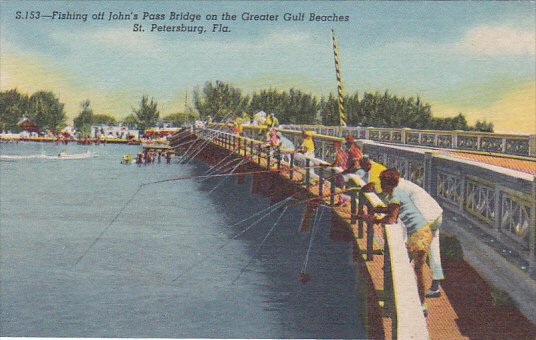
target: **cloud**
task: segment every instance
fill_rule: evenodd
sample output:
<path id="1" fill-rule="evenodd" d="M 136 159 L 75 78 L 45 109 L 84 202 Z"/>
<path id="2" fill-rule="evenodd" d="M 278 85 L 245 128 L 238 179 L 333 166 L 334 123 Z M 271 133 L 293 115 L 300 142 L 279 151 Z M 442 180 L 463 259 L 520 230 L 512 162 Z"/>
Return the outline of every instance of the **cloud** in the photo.
<path id="1" fill-rule="evenodd" d="M 536 33 L 533 31 L 524 31 L 508 26 L 499 26 L 481 25 L 473 28 L 466 32 L 461 41 L 456 44 L 458 51 L 488 56 L 506 55 L 507 56 L 525 56 L 536 55 Z"/>

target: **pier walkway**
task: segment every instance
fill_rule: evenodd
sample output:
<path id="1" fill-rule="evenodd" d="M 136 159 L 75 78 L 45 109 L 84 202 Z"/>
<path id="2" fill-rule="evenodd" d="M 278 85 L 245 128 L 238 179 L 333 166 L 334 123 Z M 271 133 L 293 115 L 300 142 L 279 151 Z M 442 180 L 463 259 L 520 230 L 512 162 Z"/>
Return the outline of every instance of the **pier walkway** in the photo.
<path id="1" fill-rule="evenodd" d="M 320 159 L 307 159 L 305 168 L 296 166 L 292 154 L 287 161 L 274 158 L 273 154 L 260 150 L 262 131 L 251 130 L 243 137 L 213 127 L 206 129 L 186 130 L 179 133 L 172 139 L 170 146 L 199 144 L 205 157 L 216 161 L 233 153 L 247 161 L 248 165 L 271 170 L 273 175 L 283 177 L 290 185 L 305 191 L 312 197 L 318 197 L 315 203 L 331 206 L 335 217 L 332 228 L 348 229 L 355 247 L 354 258 L 360 265 L 360 274 L 369 281 L 368 289 L 367 332 L 369 338 L 459 339 L 534 339 L 536 328 L 526 316 L 534 311 L 529 307 L 517 306 L 510 295 L 519 296 L 519 290 L 501 284 L 492 286 L 488 275 L 483 279 L 482 272 L 487 268 L 482 256 L 488 256 L 497 263 L 498 268 L 508 262 L 503 274 L 514 272 L 522 278 L 521 287 L 527 287 L 525 299 L 531 303 L 536 296 L 534 282 L 530 278 L 534 255 L 532 234 L 534 217 L 534 184 L 530 159 L 517 159 L 519 163 L 507 161 L 506 164 L 525 170 L 524 174 L 514 180 L 523 190 L 511 185 L 508 189 L 509 196 L 495 190 L 495 204 L 499 203 L 501 212 L 506 212 L 504 205 L 511 196 L 516 198 L 517 214 L 527 212 L 527 216 L 516 217 L 512 232 L 522 236 L 518 242 L 528 242 L 526 253 L 516 248 L 518 243 L 508 242 L 498 233 L 481 233 L 477 226 L 472 234 L 467 225 L 474 224 L 476 215 L 471 209 L 485 216 L 487 212 L 480 206 L 482 201 L 470 195 L 470 184 L 492 186 L 473 177 L 485 176 L 490 169 L 474 171 L 464 184 L 465 188 L 457 187 L 451 170 L 444 173 L 452 178 L 442 178 L 443 173 L 430 166 L 431 159 L 447 169 L 452 168 L 452 158 L 468 159 L 468 163 L 456 163 L 458 173 L 463 172 L 460 166 L 474 170 L 474 162 L 494 162 L 493 169 L 501 157 L 450 151 L 431 156 L 429 152 L 419 151 L 414 154 L 396 148 L 387 150 L 399 156 L 398 162 L 389 154 L 380 154 L 382 146 L 377 143 L 361 143 L 364 151 L 386 166 L 396 166 L 403 176 L 428 189 L 435 196 L 444 196 L 458 205 L 445 210 L 442 230 L 467 242 L 481 242 L 480 247 L 464 247 L 465 255 L 455 254 L 443 257 L 443 266 L 447 276 L 442 285 L 440 298 L 426 298 L 430 314 L 425 320 L 420 309 L 413 272 L 409 264 L 398 225 L 369 225 L 357 219 L 358 212 L 381 202 L 368 194 L 360 195 L 357 190 L 348 192 L 352 199 L 350 207 L 334 206 L 335 188 L 333 184 L 333 170 L 329 168 L 317 168 L 314 176 L 308 168 L 330 160 L 330 145 L 336 137 L 315 135 Z M 483 239 L 492 235 L 508 254 L 516 250 L 509 260 L 504 254 L 494 254 L 493 245 Z M 504 228 L 509 221 L 498 220 L 495 214 L 491 222 Z M 299 137 L 299 133 L 286 131 L 287 136 L 295 142 Z M 422 156 L 422 168 L 416 168 L 413 162 Z M 458 196 L 446 192 L 445 187 L 450 185 Z M 499 172 L 497 182 L 504 182 L 504 173 Z M 430 268 L 426 267 L 426 277 L 431 280 Z M 448 237 L 441 244 L 453 242 L 454 238 Z M 178 146 L 179 152 L 184 152 L 186 148 Z M 355 179 L 358 189 L 362 183 Z M 399 162 L 406 157 L 410 162 Z M 432 181 L 430 171 L 435 172 Z"/>

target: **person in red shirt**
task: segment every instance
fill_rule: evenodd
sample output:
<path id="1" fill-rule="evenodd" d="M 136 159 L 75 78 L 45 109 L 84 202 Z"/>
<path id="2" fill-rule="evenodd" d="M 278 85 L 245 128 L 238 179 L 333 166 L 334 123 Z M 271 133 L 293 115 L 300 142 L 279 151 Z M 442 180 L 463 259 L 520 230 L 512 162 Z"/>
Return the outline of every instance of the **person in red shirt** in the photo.
<path id="1" fill-rule="evenodd" d="M 363 156 L 362 150 L 355 144 L 355 139 L 353 135 L 350 134 L 345 137 L 346 144 L 345 142 L 345 148 L 349 155 L 349 157 L 352 157 L 355 161 L 359 162 L 359 161 Z"/>
<path id="2" fill-rule="evenodd" d="M 339 167 L 343 170 L 346 170 L 347 166 L 348 158 L 349 156 L 347 152 L 342 146 L 342 142 L 335 140 L 333 144 L 335 151 L 335 158 L 332 164 L 325 164 L 325 166 L 335 167 Z M 335 185 L 339 188 L 344 191 L 345 189 L 345 181 L 343 177 L 343 172 L 339 172 L 335 177 Z M 335 205 L 339 205 L 346 206 L 347 202 L 346 198 L 342 195 L 338 193 L 338 202 L 335 203 Z"/>

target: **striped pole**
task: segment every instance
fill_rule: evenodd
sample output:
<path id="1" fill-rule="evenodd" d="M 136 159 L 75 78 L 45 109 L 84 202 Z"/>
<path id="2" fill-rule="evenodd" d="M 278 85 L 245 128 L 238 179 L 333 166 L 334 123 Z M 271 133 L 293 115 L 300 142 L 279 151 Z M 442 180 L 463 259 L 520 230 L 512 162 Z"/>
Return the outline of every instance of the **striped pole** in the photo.
<path id="1" fill-rule="evenodd" d="M 340 69 L 340 65 L 338 53 L 338 48 L 334 30 L 332 30 L 333 47 L 335 63 L 337 83 L 338 83 L 338 103 L 340 122 L 340 126 L 347 127 L 347 121 L 344 108 L 344 97 L 342 81 Z"/>

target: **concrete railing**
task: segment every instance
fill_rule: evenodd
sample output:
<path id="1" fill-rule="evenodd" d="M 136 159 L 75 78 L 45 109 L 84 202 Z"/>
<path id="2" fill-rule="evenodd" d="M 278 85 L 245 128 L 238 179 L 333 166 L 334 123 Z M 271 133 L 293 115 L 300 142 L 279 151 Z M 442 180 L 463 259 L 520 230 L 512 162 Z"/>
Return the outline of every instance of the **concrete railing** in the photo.
<path id="1" fill-rule="evenodd" d="M 536 157 L 536 135 L 501 134 L 495 133 L 465 131 L 457 130 L 453 131 L 433 130 L 423 130 L 404 128 L 385 128 L 363 127 L 329 127 L 317 125 L 282 125 L 281 128 L 289 130 L 310 130 L 322 135 L 339 137 L 343 137 L 348 134 L 352 134 L 358 139 L 363 139 L 389 143 L 402 144 L 427 147 L 453 149 L 478 152 L 505 154 L 521 156 Z"/>
<path id="2" fill-rule="evenodd" d="M 413 269 L 408 256 L 403 235 L 403 228 L 400 224 L 384 225 L 383 232 L 383 253 L 378 254 L 373 251 L 374 233 L 374 225 L 367 225 L 367 239 L 366 260 L 370 261 L 376 255 L 384 255 L 384 293 L 382 298 L 384 302 L 384 309 L 391 318 L 393 338 L 408 339 L 425 339 L 429 338 L 426 322 L 422 311 Z M 222 125 L 210 128 L 196 129 L 195 132 L 198 137 L 210 141 L 214 144 L 243 156 L 249 157 L 250 161 L 269 168 L 274 167 L 281 169 L 282 163 L 290 169 L 290 179 L 293 180 L 293 171 L 301 171 L 294 165 L 294 153 L 289 154 L 288 163 L 281 156 L 273 160 L 271 150 L 261 147 L 265 138 L 265 130 L 257 128 L 246 128 L 241 136 L 226 131 Z M 375 193 L 360 193 L 358 201 L 356 189 L 348 192 L 351 197 L 351 224 L 358 222 L 358 238 L 363 238 L 364 220 L 357 221 L 357 216 L 363 214 L 364 207 L 371 208 L 384 204 Z M 326 160 L 333 157 L 330 145 L 341 138 L 322 136 L 315 136 L 315 142 L 322 145 L 320 153 L 323 157 L 313 158 L 305 157 L 305 170 L 301 170 L 306 185 L 310 184 L 311 176 L 310 166 L 321 164 L 327 165 Z M 333 207 L 335 194 L 335 174 L 342 170 L 338 168 L 327 168 L 319 167 L 318 172 L 318 196 L 323 196 L 325 182 L 330 182 L 330 203 Z M 299 132 L 293 131 L 281 131 L 297 145 L 297 138 L 301 138 Z M 358 175 L 352 175 L 352 180 L 358 189 L 366 184 Z"/>

